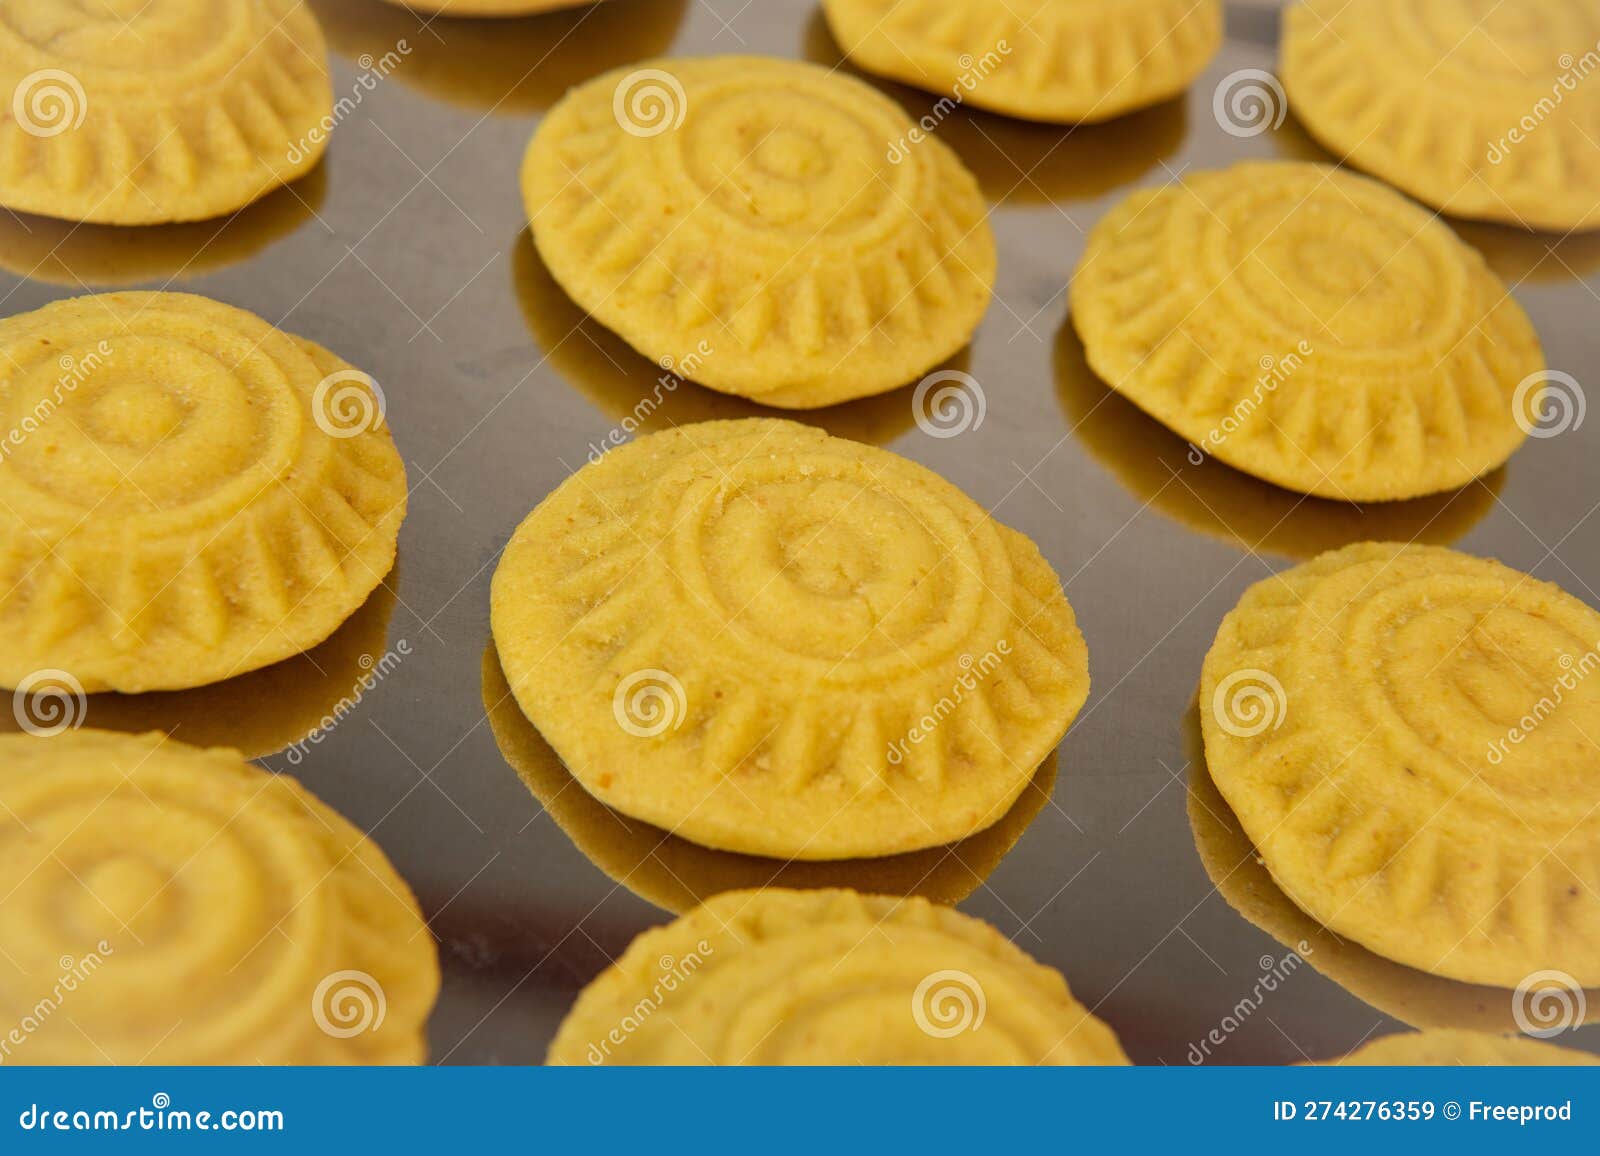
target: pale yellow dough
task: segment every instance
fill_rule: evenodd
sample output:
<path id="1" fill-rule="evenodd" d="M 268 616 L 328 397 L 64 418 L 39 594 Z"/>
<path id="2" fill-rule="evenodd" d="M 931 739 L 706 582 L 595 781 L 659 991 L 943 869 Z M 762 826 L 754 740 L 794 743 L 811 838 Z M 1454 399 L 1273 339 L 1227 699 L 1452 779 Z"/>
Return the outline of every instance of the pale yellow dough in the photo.
<path id="1" fill-rule="evenodd" d="M 1031 120 L 1066 123 L 1100 122 L 1162 101 L 1181 93 L 1205 69 L 1222 44 L 1223 4 L 1218 0 L 949 0 L 824 0 L 823 7 L 832 33 L 853 63 L 868 71 L 921 87 L 948 100 Z"/>
<path id="2" fill-rule="evenodd" d="M 1362 543 L 1320 557 L 1252 586 L 1223 622 L 1202 672 L 1200 699 L 1207 768 L 1277 883 L 1296 905 L 1331 930 L 1401 964 L 1464 982 L 1511 988 L 1556 971 L 1570 987 L 1600 985 L 1600 751 L 1600 613 L 1555 586 L 1487 560 L 1436 547 Z"/>
<path id="3" fill-rule="evenodd" d="M 567 480 L 515 531 L 492 580 L 491 620 L 496 647 L 516 699 L 584 788 L 611 807 L 708 847 L 770 857 L 821 860 L 891 855 L 960 840 L 999 821 L 1061 738 L 1088 695 L 1087 652 L 1058 578 L 1031 541 L 994 520 L 953 485 L 908 460 L 791 422 L 754 419 L 685 425 L 614 449 Z"/>
<path id="4" fill-rule="evenodd" d="M 1349 1066 L 1586 1066 L 1600 1064 L 1600 1057 L 1589 1053 L 1527 1038 L 1468 1031 L 1443 1029 L 1390 1035 L 1368 1042 L 1347 1055 L 1327 1063 Z"/>
<path id="5" fill-rule="evenodd" d="M 921 899 L 896 899 L 841 890 L 799 891 L 770 889 L 723 893 L 675 922 L 639 936 L 615 964 L 586 988 L 559 1029 L 548 1056 L 550 1064 L 723 1064 L 1120 1065 L 1128 1062 L 1114 1032 L 1073 997 L 1060 973 L 1033 960 L 989 925 Z"/>
<path id="6" fill-rule="evenodd" d="M 247 312 L 202 297 L 171 293 L 119 293 L 64 300 L 0 323 L 0 687 L 25 688 L 40 671 L 64 672 L 83 690 L 145 691 L 199 686 L 266 666 L 319 644 L 362 605 L 392 567 L 407 494 L 404 469 L 370 380 L 327 350 L 286 334 Z"/>
<path id="7" fill-rule="evenodd" d="M 890 390 L 914 381 L 965 347 L 990 303 L 997 251 L 977 181 L 939 139 L 911 140 L 917 131 L 900 106 L 860 81 L 813 65 L 775 59 L 732 56 L 652 61 L 603 75 L 573 90 L 545 117 L 526 154 L 521 179 L 535 243 L 552 276 L 578 304 L 648 358 L 708 387 L 784 408 L 814 408 Z"/>
<path id="8" fill-rule="evenodd" d="M 427 1052 L 424 1028 L 440 984 L 435 946 L 409 889 L 376 845 L 292 778 L 253 768 L 234 750 L 194 748 L 157 734 L 136 736 L 81 729 L 50 738 L 0 736 L 0 920 L 0 1022 L 22 1028 L 22 1042 L 0 1036 L 7 1064 L 328 1064 L 421 1063 Z"/>
<path id="9" fill-rule="evenodd" d="M 0 206 L 85 223 L 138 225 L 206 219 L 230 214 L 317 165 L 333 122 L 333 100 L 323 35 L 312 12 L 301 0 L 141 0 L 137 2 L 68 3 L 63 0 L 0 0 L 0 94 L 6 101 L 0 121 Z"/>

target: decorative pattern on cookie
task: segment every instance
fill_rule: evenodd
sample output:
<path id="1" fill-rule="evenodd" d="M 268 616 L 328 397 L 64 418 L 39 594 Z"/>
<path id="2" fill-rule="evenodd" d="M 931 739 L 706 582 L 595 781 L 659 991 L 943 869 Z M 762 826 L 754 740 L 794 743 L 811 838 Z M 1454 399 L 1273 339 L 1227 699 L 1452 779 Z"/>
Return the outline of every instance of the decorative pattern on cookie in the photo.
<path id="1" fill-rule="evenodd" d="M 1561 972 L 1575 985 L 1600 986 L 1600 760 L 1592 737 L 1600 733 L 1600 613 L 1554 586 L 1490 561 L 1435 547 L 1362 543 L 1320 557 L 1251 587 L 1224 621 L 1203 667 L 1200 698 L 1208 770 L 1280 887 L 1301 908 L 1333 931 L 1399 963 L 1453 979 L 1510 988 L 1542 973 Z"/>
<path id="2" fill-rule="evenodd" d="M 1600 0 L 1522 0 L 1514 5 L 1492 0 L 1304 0 L 1286 12 L 1281 73 L 1296 118 L 1326 147 L 1424 202 L 1451 214 L 1561 232 L 1600 228 L 1600 91 L 1585 78 L 1600 65 Z"/>
<path id="3" fill-rule="evenodd" d="M 1004 815 L 1086 700 L 1087 652 L 1057 577 L 1028 538 L 994 521 L 948 481 L 903 458 L 790 422 L 755 419 L 684 426 L 619 447 L 572 476 L 523 522 L 507 547 L 492 582 L 492 629 L 505 672 L 520 705 L 583 786 L 607 805 L 705 846 L 787 859 L 833 859 L 880 856 L 950 843 L 992 825 Z"/>
<path id="4" fill-rule="evenodd" d="M 813 408 L 880 392 L 914 381 L 966 345 L 990 302 L 997 252 L 976 181 L 942 141 L 922 139 L 900 106 L 859 81 L 807 64 L 751 56 L 660 61 L 602 76 L 575 89 L 544 119 L 523 163 L 523 186 L 536 244 L 551 273 L 576 302 L 653 361 L 682 366 L 695 353 L 692 378 L 706 386 L 784 408 Z"/>
<path id="5" fill-rule="evenodd" d="M 1219 0 L 941 0 L 824 0 L 823 6 L 832 34 L 854 64 L 871 72 L 908 83 L 956 101 L 1030 120 L 1065 123 L 1099 122 L 1168 99 L 1183 91 L 1205 68 L 1221 47 L 1223 16 Z"/>
<path id="6" fill-rule="evenodd" d="M 77 221 L 130 225 L 197 220 L 229 214 L 314 167 L 325 146 L 333 109 L 325 45 L 315 18 L 301 0 L 157 0 L 84 4 L 0 0 L 0 93 L 11 97 L 0 120 L 0 206 Z"/>
<path id="7" fill-rule="evenodd" d="M 863 895 L 849 890 L 798 891 L 772 888 L 724 893 L 670 925 L 641 934 L 617 962 L 585 989 L 558 1031 L 548 1056 L 551 1064 L 780 1064 L 1120 1065 L 1128 1062 L 1114 1032 L 1075 1000 L 1059 972 L 1035 962 L 990 925 L 922 900 Z M 647 1018 L 636 1013 L 646 999 L 654 1008 Z"/>
<path id="8" fill-rule="evenodd" d="M 0 685 L 17 689 L 39 670 L 66 671 L 85 691 L 179 689 L 221 680 L 298 654 L 325 639 L 363 603 L 392 567 L 407 495 L 404 470 L 368 378 L 325 350 L 281 332 L 249 313 L 205 298 L 171 293 L 123 293 L 66 300 L 0 322 L 0 636 Z"/>
<path id="9" fill-rule="evenodd" d="M 437 13 L 450 16 L 513 17 L 576 7 L 597 2 L 597 0 L 387 0 L 387 2 L 418 11 Z"/>
<path id="10" fill-rule="evenodd" d="M 435 946 L 409 889 L 374 843 L 289 776 L 264 773 L 232 750 L 195 748 L 156 734 L 134 736 L 82 729 L 52 738 L 0 736 L 0 938 L 8 963 L 0 972 L 0 1018 L 30 1028 L 7 1058 L 22 1064 L 320 1064 L 419 1063 L 426 1057 L 425 1022 L 440 985 Z M 59 1015 L 39 1015 L 36 1006 L 46 998 L 65 1003 Z"/>
<path id="11" fill-rule="evenodd" d="M 1529 405 L 1518 389 L 1546 368 L 1529 318 L 1477 254 L 1430 214 L 1374 181 L 1326 166 L 1272 161 L 1195 175 L 1175 185 L 1133 194 L 1096 225 L 1071 287 L 1072 316 L 1092 367 L 1102 379 L 1199 449 L 1242 471 L 1292 490 L 1347 502 L 1403 499 L 1458 488 L 1505 462 L 1527 437 Z"/>
<path id="12" fill-rule="evenodd" d="M 1526 1067 L 1549 1066 L 1587 1066 L 1600 1064 L 1600 1056 L 1528 1038 L 1460 1030 L 1441 1029 L 1388 1035 L 1365 1044 L 1349 1054 L 1326 1063 L 1347 1066 L 1505 1066 Z"/>

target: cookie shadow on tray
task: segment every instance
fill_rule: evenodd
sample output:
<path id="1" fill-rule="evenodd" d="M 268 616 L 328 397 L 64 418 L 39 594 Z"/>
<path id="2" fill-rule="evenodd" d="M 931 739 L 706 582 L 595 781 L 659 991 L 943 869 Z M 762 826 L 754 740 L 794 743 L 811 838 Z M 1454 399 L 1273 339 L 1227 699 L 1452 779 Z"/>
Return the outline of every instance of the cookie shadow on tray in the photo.
<path id="1" fill-rule="evenodd" d="M 328 729 L 384 675 L 390 659 L 386 640 L 395 602 L 393 571 L 358 610 L 321 644 L 297 656 L 223 681 L 191 689 L 130 694 L 106 692 L 77 696 L 67 683 L 38 683 L 31 695 L 14 694 L 12 712 L 0 713 L 0 734 L 26 730 L 50 733 L 62 728 L 82 726 L 133 733 L 159 731 L 195 747 L 233 747 L 249 759 L 260 759 L 289 749 L 290 769 L 304 759 L 304 743 Z"/>
<path id="2" fill-rule="evenodd" d="M 700 386 L 649 360 L 578 306 L 555 281 L 537 250 L 529 230 L 524 230 L 513 247 L 512 269 L 518 299 L 532 335 L 561 380 L 575 387 L 629 438 L 693 422 L 764 417 L 794 420 L 821 428 L 836 436 L 868 444 L 885 445 L 910 429 L 916 418 L 911 383 L 893 391 L 817 409 L 777 409 Z M 964 372 L 969 362 L 969 349 L 964 349 L 939 368 Z"/>
<path id="3" fill-rule="evenodd" d="M 1021 796 L 995 824 L 954 844 L 876 859 L 788 862 L 706 848 L 607 807 L 586 792 L 518 707 L 491 641 L 482 658 L 482 694 L 490 728 L 500 752 L 547 813 L 587 858 L 609 877 L 659 907 L 681 914 L 722 891 L 770 887 L 802 889 L 845 887 L 868 893 L 919 896 L 948 905 L 956 904 L 976 890 L 995 869 L 1050 800 L 1058 769 L 1054 752 L 1039 768 Z"/>
<path id="4" fill-rule="evenodd" d="M 1099 380 L 1087 363 L 1084 347 L 1068 317 L 1057 333 L 1053 357 L 1056 392 L 1073 439 L 1140 501 L 1192 530 L 1250 549 L 1302 560 L 1358 541 L 1411 541 L 1446 546 L 1466 535 L 1493 507 L 1506 476 L 1504 467 L 1456 491 L 1405 501 L 1357 505 L 1302 495 L 1252 477 L 1202 453 Z"/>
<path id="5" fill-rule="evenodd" d="M 1326 928 L 1301 909 L 1274 881 L 1258 852 L 1210 776 L 1205 759 L 1198 697 L 1192 699 L 1183 721 L 1184 750 L 1190 768 L 1187 797 L 1187 813 L 1197 853 L 1214 888 L 1237 914 L 1297 954 L 1317 972 L 1384 1014 L 1417 1028 L 1452 1028 L 1495 1033 L 1520 1033 L 1516 993 L 1509 989 L 1467 983 L 1428 974 L 1380 956 Z M 1583 1023 L 1600 1022 L 1600 989 L 1585 992 L 1588 1010 Z"/>
<path id="6" fill-rule="evenodd" d="M 428 96 L 460 106 L 511 117 L 544 110 L 561 98 L 569 88 L 611 69 L 666 53 L 671 47 L 689 0 L 610 0 L 526 16 L 491 19 L 455 18 L 407 9 L 384 0 L 310 0 L 332 50 L 370 77 L 393 79 Z"/>
<path id="7" fill-rule="evenodd" d="M 1506 225 L 1460 219 L 1441 213 L 1441 217 L 1463 241 L 1481 253 L 1494 273 L 1514 288 L 1523 282 L 1554 284 L 1583 280 L 1600 268 L 1600 231 L 1559 234 L 1538 232 Z M 1280 159 L 1334 165 L 1344 163 L 1320 145 L 1291 112 L 1270 136 Z"/>
<path id="8" fill-rule="evenodd" d="M 145 283 L 181 281 L 210 274 L 247 260 L 316 219 L 328 191 L 328 162 L 324 160 L 299 180 L 279 188 L 229 216 L 192 222 L 132 227 L 81 223 L 27 214 L 0 212 L 0 269 L 18 276 L 72 289 L 121 288 Z"/>
<path id="9" fill-rule="evenodd" d="M 1104 123 L 1088 125 L 1053 124 L 1026 121 L 957 104 L 951 109 L 948 95 L 932 93 L 862 71 L 850 63 L 833 37 L 820 7 L 814 11 L 803 37 L 802 58 L 849 74 L 879 89 L 900 104 L 915 122 L 928 118 L 931 133 L 950 147 L 977 178 L 985 196 L 994 201 L 1019 205 L 1051 205 L 1061 201 L 1094 199 L 1133 183 L 1180 149 L 1187 135 L 1187 98 L 1180 96 Z"/>

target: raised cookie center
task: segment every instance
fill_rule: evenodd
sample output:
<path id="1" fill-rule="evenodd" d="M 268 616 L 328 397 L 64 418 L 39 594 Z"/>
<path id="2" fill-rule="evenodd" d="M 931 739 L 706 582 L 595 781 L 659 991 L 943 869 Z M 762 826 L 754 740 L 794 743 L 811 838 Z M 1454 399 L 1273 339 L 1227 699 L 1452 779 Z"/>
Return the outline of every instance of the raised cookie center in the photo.
<path id="1" fill-rule="evenodd" d="M 822 597 L 840 598 L 856 594 L 878 573 L 877 548 L 853 526 L 802 519 L 780 531 L 779 536 L 784 554 L 783 571 L 792 581 Z"/>
<path id="2" fill-rule="evenodd" d="M 161 917 L 174 898 L 170 889 L 171 879 L 167 873 L 145 858 L 130 854 L 122 854 L 106 859 L 95 865 L 84 879 L 85 891 L 79 900 L 83 922 L 89 926 L 104 926 L 109 922 L 113 929 L 146 924 Z"/>
<path id="3" fill-rule="evenodd" d="M 103 391 L 91 402 L 84 426 L 97 442 L 115 444 L 148 452 L 180 427 L 185 417 L 185 408 L 179 397 L 155 384 L 140 382 L 124 382 Z"/>

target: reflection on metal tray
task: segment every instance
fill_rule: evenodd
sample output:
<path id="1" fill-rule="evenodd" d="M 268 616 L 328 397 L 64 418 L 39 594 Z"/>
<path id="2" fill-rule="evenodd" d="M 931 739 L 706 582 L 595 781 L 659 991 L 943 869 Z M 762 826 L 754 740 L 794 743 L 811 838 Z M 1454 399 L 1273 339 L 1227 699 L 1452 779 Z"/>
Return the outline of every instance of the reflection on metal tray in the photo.
<path id="1" fill-rule="evenodd" d="M 386 655 L 382 676 L 320 740 L 262 760 L 294 774 L 377 840 L 417 891 L 440 945 L 446 983 L 430 1032 L 436 1062 L 537 1062 L 575 993 L 638 933 L 706 887 L 761 881 L 762 861 L 706 852 L 625 821 L 586 798 L 509 704 L 488 633 L 488 578 L 509 532 L 649 391 L 659 371 L 581 314 L 553 283 L 530 244 L 517 184 L 519 158 L 541 114 L 572 82 L 655 54 L 764 53 L 841 64 L 813 0 L 619 0 L 542 17 L 496 22 L 426 19 L 377 0 L 313 0 L 335 54 L 335 92 L 352 91 L 365 53 L 380 57 L 404 38 L 410 53 L 338 126 L 319 170 L 228 223 L 129 232 L 0 219 L 5 311 L 28 310 L 85 286 L 185 287 L 241 306 L 336 350 L 380 379 L 414 490 L 392 591 L 328 642 L 324 661 L 153 704 L 91 704 L 92 722 L 143 728 L 168 709 L 181 737 L 217 742 L 233 727 L 257 753 L 293 743 L 361 677 L 351 657 Z M 1309 925 L 1274 889 L 1196 761 L 1190 717 L 1201 661 L 1221 618 L 1247 585 L 1294 560 L 1361 538 L 1417 538 L 1503 559 L 1600 604 L 1590 585 L 1600 565 L 1600 422 L 1530 446 L 1497 474 L 1456 494 L 1376 509 L 1300 500 L 1211 462 L 1191 463 L 1185 445 L 1092 379 L 1066 317 L 1065 287 L 1090 227 L 1126 189 L 1249 158 L 1322 156 L 1293 123 L 1251 138 L 1221 132 L 1212 116 L 1212 90 L 1234 69 L 1273 66 L 1277 14 L 1259 4 L 1229 6 L 1229 43 L 1186 99 L 1080 130 L 1030 125 L 960 108 L 936 130 L 974 170 L 991 202 L 1001 258 L 997 298 L 961 367 L 983 383 L 989 405 L 983 426 L 951 440 L 925 437 L 912 422 L 910 389 L 809 415 L 834 433 L 891 447 L 935 469 L 1037 542 L 1064 580 L 1090 649 L 1094 691 L 1055 760 L 996 831 L 959 845 L 923 883 L 1061 970 L 1140 1062 L 1182 1064 L 1217 1024 L 1236 1021 L 1208 1062 L 1288 1062 L 1333 1055 L 1406 1022 L 1506 1026 L 1510 993 L 1438 981 L 1382 961 Z M 1485 225 L 1459 225 L 1531 313 L 1554 368 L 1600 362 L 1600 239 L 1540 237 Z M 759 412 L 752 404 L 684 385 L 652 417 L 661 425 Z M 1251 1015 L 1237 1006 L 1302 937 L 1315 949 Z M 926 870 L 919 862 L 864 868 L 861 886 L 897 887 Z M 894 85 L 879 85 L 920 117 L 938 98 Z M 1600 1051 L 1600 1028 L 1587 1027 L 1560 1042 Z"/>

